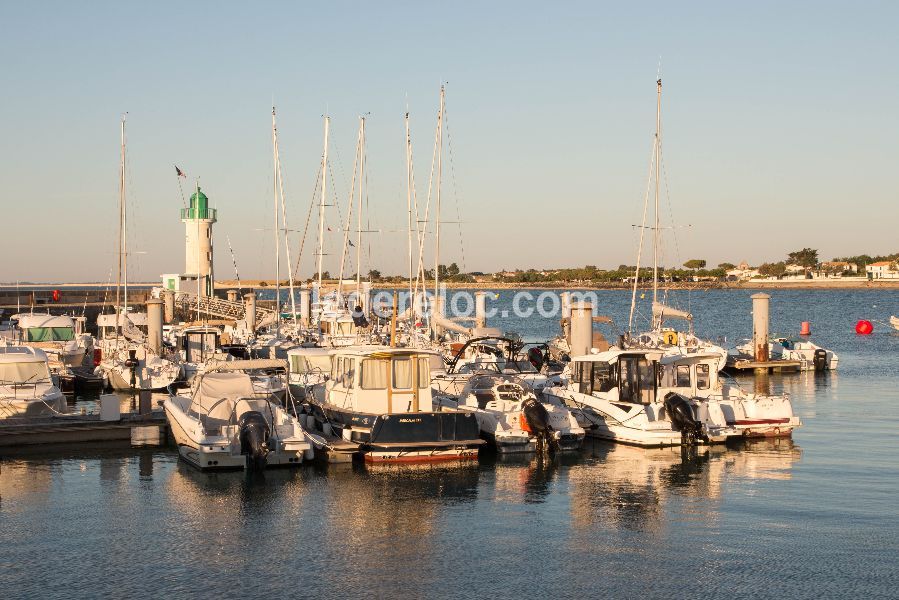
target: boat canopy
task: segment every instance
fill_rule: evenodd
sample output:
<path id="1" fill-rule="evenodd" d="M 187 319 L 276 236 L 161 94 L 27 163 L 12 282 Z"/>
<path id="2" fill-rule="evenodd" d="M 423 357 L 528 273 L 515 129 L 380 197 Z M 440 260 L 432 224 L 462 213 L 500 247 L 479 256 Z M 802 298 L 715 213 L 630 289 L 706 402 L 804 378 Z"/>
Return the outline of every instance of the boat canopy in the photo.
<path id="1" fill-rule="evenodd" d="M 572 357 L 571 362 L 605 362 L 610 363 L 623 356 L 637 356 L 646 357 L 648 360 L 659 361 L 664 354 L 662 351 L 637 349 L 627 349 L 625 350 L 617 349 L 602 352 Z"/>
<path id="2" fill-rule="evenodd" d="M 220 419 L 228 419 L 231 415 L 238 399 L 256 396 L 252 380 L 246 373 L 238 372 L 219 372 L 205 374 L 200 380 L 191 403 L 211 418 Z"/>
<path id="3" fill-rule="evenodd" d="M 287 370 L 287 361 L 282 359 L 251 359 L 245 360 L 210 361 L 205 372 L 207 374 L 214 373 L 255 370 L 274 369 Z M 209 375 L 204 375 L 204 379 L 208 376 Z"/>
<path id="4" fill-rule="evenodd" d="M 671 307 L 658 302 L 654 302 L 652 308 L 653 316 L 654 318 L 658 317 L 660 321 L 664 321 L 666 318 L 671 319 L 680 319 L 692 321 L 694 316 L 689 312 Z"/>

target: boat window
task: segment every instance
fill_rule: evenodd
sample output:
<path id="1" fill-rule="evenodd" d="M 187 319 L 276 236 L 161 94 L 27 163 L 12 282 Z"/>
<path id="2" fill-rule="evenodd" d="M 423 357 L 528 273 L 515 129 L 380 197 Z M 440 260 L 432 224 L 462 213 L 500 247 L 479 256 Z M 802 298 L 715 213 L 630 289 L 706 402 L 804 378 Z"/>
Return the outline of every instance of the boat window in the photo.
<path id="1" fill-rule="evenodd" d="M 678 365 L 676 368 L 676 378 L 675 387 L 691 387 L 690 374 L 690 369 L 689 365 Z"/>
<path id="2" fill-rule="evenodd" d="M 326 373 L 331 370 L 331 357 L 328 355 L 313 355 L 305 357 L 306 368 L 311 371 Z"/>
<path id="3" fill-rule="evenodd" d="M 392 380 L 394 389 L 412 389 L 412 361 L 408 358 L 400 358 L 392 360 Z"/>
<path id="4" fill-rule="evenodd" d="M 697 364 L 696 367 L 697 389 L 709 389 L 710 385 L 710 368 L 708 364 Z"/>
<path id="5" fill-rule="evenodd" d="M 390 361 L 374 359 L 363 359 L 361 366 L 361 385 L 362 389 L 386 389 L 387 383 L 387 367 Z"/>
<path id="6" fill-rule="evenodd" d="M 418 358 L 418 385 L 419 389 L 426 389 L 430 387 L 430 381 L 429 358 Z"/>
<path id="7" fill-rule="evenodd" d="M 51 378 L 49 372 L 46 362 L 33 361 L 31 362 L 22 362 L 0 363 L 0 384 L 6 384 L 4 385 L 45 382 Z"/>
<path id="8" fill-rule="evenodd" d="M 640 402 L 644 404 L 649 404 L 655 400 L 656 382 L 656 363 L 651 361 L 641 360 L 638 367 L 639 372 L 640 392 Z"/>
<path id="9" fill-rule="evenodd" d="M 446 366 L 442 357 L 438 354 L 428 354 L 429 370 L 432 371 L 441 371 L 445 370 Z"/>
<path id="10" fill-rule="evenodd" d="M 331 367 L 331 378 L 333 381 L 337 381 L 342 370 L 343 361 L 343 357 L 336 357 L 333 361 Z"/>
<path id="11" fill-rule="evenodd" d="M 592 376 L 592 387 L 593 391 L 604 392 L 611 390 L 614 386 L 614 381 L 612 375 L 611 365 L 607 363 L 598 363 L 593 363 Z"/>
<path id="12" fill-rule="evenodd" d="M 619 360 L 619 399 L 626 402 L 637 402 L 636 397 L 638 393 L 638 383 L 635 359 L 629 358 L 623 358 Z"/>
<path id="13" fill-rule="evenodd" d="M 63 341 L 69 341 L 74 339 L 74 329 L 70 327 L 34 327 L 25 329 L 25 341 L 32 342 Z"/>
<path id="14" fill-rule="evenodd" d="M 593 390 L 591 370 L 593 363 L 589 362 L 577 362 L 575 365 L 575 379 L 579 384 L 578 389 L 579 393 L 588 394 L 592 394 Z"/>

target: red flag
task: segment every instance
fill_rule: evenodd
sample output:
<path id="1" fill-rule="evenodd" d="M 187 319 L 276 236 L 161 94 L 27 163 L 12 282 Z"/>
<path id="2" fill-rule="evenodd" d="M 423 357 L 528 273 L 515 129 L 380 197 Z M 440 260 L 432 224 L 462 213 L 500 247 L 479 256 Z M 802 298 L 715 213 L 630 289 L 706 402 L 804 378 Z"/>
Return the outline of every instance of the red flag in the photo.
<path id="1" fill-rule="evenodd" d="M 186 175 L 176 164 L 175 166 L 176 172 L 176 176 L 181 177 L 185 177 L 186 179 Z"/>

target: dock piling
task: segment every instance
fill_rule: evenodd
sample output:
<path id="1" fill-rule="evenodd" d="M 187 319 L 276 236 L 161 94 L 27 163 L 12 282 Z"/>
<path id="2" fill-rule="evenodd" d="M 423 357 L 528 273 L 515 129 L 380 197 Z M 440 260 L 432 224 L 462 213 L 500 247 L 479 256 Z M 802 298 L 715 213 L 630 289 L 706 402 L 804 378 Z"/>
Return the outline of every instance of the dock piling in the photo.
<path id="1" fill-rule="evenodd" d="M 570 330 L 571 341 L 570 342 L 570 357 L 586 355 L 590 353 L 592 347 L 593 319 L 593 307 L 591 303 L 587 302 L 579 302 L 571 304 Z"/>

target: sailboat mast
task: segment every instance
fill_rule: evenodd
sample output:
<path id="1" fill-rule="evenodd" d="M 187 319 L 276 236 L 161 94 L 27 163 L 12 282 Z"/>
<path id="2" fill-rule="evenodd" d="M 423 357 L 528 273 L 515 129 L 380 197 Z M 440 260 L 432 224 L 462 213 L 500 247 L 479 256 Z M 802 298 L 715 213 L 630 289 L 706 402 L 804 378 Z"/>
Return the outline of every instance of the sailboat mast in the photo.
<path id="1" fill-rule="evenodd" d="M 121 240 L 122 246 L 121 251 L 123 290 L 123 303 L 126 319 L 128 310 L 128 293 L 127 244 L 127 221 L 126 192 L 126 152 L 125 129 L 125 122 L 123 117 L 122 126 L 122 143 L 121 188 L 121 209 L 122 227 Z"/>
<path id="2" fill-rule="evenodd" d="M 365 146 L 365 117 L 362 115 L 360 125 L 360 162 L 359 191 L 357 209 L 357 231 L 356 254 L 357 275 L 356 280 L 356 292 L 357 302 L 361 304 L 360 300 L 361 292 L 361 274 L 362 218 L 363 196 L 363 190 L 365 186 L 365 161 L 366 157 Z"/>
<path id="3" fill-rule="evenodd" d="M 273 229 L 275 249 L 275 268 L 276 266 L 275 279 L 276 295 L 275 302 L 275 338 L 280 340 L 280 318 L 281 314 L 280 291 L 280 245 L 278 187 L 278 170 L 277 147 L 275 106 L 272 107 L 272 130 L 273 152 L 273 209 L 274 229 Z"/>
<path id="4" fill-rule="evenodd" d="M 291 263 L 290 248 L 288 237 L 288 226 L 286 212 L 286 203 L 284 194 L 282 170 L 280 160 L 280 155 L 275 117 L 275 111 L 273 106 L 273 130 L 274 152 L 277 187 L 277 192 L 280 200 L 281 218 L 281 229 L 283 230 L 287 263 L 288 265 L 288 282 L 293 324 L 295 329 L 297 325 L 294 288 L 293 272 L 290 268 Z M 280 246 L 280 230 L 276 237 Z"/>
<path id="5" fill-rule="evenodd" d="M 121 325 L 119 320 L 121 317 L 121 288 L 123 260 L 124 216 L 125 180 L 125 119 L 123 115 L 121 122 L 120 153 L 120 183 L 119 216 L 118 247 L 117 251 L 118 257 L 116 292 L 116 323 L 117 327 Z"/>
<path id="6" fill-rule="evenodd" d="M 662 81 L 660 77 L 657 81 L 657 116 L 655 140 L 655 150 L 656 154 L 655 167 L 655 196 L 654 200 L 655 210 L 655 220 L 653 248 L 654 252 L 653 285 L 653 304 L 657 303 L 658 287 L 658 273 L 660 230 L 659 196 L 660 186 L 659 176 L 660 174 L 661 152 L 661 133 L 660 129 Z"/>
<path id="7" fill-rule="evenodd" d="M 329 125 L 329 116 L 324 116 L 324 145 L 322 163 L 322 184 L 320 201 L 319 206 L 319 226 L 318 249 L 318 261 L 317 270 L 318 292 L 320 296 L 322 292 L 323 237 L 324 231 L 324 212 L 327 190 L 328 169 L 327 169 Z"/>
<path id="8" fill-rule="evenodd" d="M 441 203 L 442 161 L 442 149 L 443 117 L 445 102 L 445 88 L 441 84 L 440 95 L 440 105 L 438 114 L 437 137 L 437 166 L 436 189 L 435 243 L 434 297 L 434 302 L 436 307 L 436 299 L 439 294 L 440 225 Z"/>
<path id="9" fill-rule="evenodd" d="M 406 149 L 407 176 L 407 198 L 408 220 L 408 266 L 409 292 L 410 302 L 412 301 L 413 291 L 413 263 L 412 240 L 413 217 L 412 196 L 412 190 L 413 186 L 412 179 L 411 140 L 409 121 L 409 113 L 405 112 L 405 119 Z"/>

